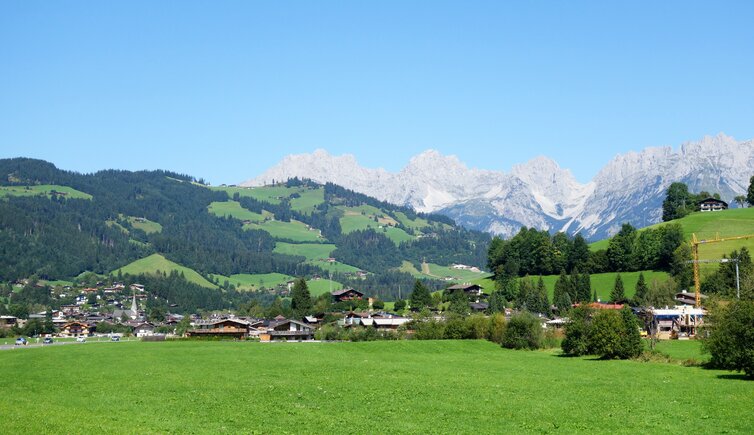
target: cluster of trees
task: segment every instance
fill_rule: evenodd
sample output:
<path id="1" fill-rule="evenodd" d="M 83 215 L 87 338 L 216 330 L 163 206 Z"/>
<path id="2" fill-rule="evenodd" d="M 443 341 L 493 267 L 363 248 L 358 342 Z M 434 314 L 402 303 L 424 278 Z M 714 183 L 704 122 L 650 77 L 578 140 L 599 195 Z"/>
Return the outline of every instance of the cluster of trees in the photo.
<path id="1" fill-rule="evenodd" d="M 754 320 L 754 299 L 746 298 L 734 301 L 726 305 L 720 304 L 715 306 L 710 310 L 710 314 L 705 321 L 706 336 L 703 340 L 703 347 L 711 356 L 710 363 L 712 367 L 729 370 L 742 371 L 750 378 L 754 378 Z"/>
<path id="2" fill-rule="evenodd" d="M 531 228 L 523 227 L 512 239 L 506 240 L 495 237 L 489 245 L 487 263 L 490 270 L 498 276 L 552 275 L 564 270 L 568 273 L 577 267 L 583 270 L 588 262 L 590 253 L 586 240 L 579 234 L 572 238 L 562 233 L 552 235 L 545 230 L 541 231 Z"/>
<path id="3" fill-rule="evenodd" d="M 665 225 L 655 228 L 647 228 L 639 232 L 629 224 L 623 224 L 620 231 L 610 240 L 607 250 L 603 253 L 599 251 L 593 253 L 594 260 L 593 264 L 603 263 L 597 269 L 601 272 L 623 272 L 654 269 L 659 270 L 670 271 L 676 263 L 684 264 L 683 252 L 677 251 L 684 241 L 683 229 L 679 223 Z"/>
<path id="4" fill-rule="evenodd" d="M 669 187 L 664 201 L 662 205 L 662 220 L 665 222 L 683 217 L 694 211 L 698 211 L 698 203 L 703 200 L 710 197 L 720 200 L 719 193 L 710 194 L 709 192 L 703 191 L 696 194 L 690 193 L 686 184 L 681 182 L 674 182 Z"/>
<path id="5" fill-rule="evenodd" d="M 597 355 L 604 359 L 626 359 L 633 358 L 641 354 L 643 350 L 637 319 L 627 306 L 620 311 L 612 310 L 594 310 L 586 306 L 581 306 L 569 311 L 569 321 L 565 327 L 565 336 L 562 342 L 561 346 L 564 353 L 571 356 L 590 355 Z"/>

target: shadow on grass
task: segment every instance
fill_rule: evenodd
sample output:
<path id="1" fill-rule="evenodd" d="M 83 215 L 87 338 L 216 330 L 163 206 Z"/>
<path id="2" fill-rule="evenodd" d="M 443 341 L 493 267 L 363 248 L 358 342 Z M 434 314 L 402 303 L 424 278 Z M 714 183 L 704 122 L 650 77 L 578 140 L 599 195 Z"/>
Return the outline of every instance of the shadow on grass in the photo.
<path id="1" fill-rule="evenodd" d="M 734 373 L 732 374 L 721 374 L 716 377 L 719 379 L 733 380 L 746 381 L 754 381 L 754 377 L 750 377 L 745 374 L 741 373 Z"/>

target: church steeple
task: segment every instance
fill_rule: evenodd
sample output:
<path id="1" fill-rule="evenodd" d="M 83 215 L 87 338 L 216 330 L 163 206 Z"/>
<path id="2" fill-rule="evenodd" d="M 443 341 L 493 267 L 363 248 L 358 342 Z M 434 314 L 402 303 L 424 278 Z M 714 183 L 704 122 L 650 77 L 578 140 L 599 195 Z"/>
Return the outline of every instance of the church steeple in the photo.
<path id="1" fill-rule="evenodd" d="M 131 313 L 131 318 L 135 320 L 138 316 L 138 308 L 136 300 L 136 295 L 134 291 L 131 308 L 132 315 Z"/>

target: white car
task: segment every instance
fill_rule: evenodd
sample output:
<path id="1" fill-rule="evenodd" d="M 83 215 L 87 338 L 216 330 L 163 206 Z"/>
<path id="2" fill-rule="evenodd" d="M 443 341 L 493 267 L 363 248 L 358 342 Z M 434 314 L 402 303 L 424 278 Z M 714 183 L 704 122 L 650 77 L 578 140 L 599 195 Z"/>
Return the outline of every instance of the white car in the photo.
<path id="1" fill-rule="evenodd" d="M 86 337 L 81 336 L 76 338 L 76 342 L 85 343 L 86 341 Z"/>

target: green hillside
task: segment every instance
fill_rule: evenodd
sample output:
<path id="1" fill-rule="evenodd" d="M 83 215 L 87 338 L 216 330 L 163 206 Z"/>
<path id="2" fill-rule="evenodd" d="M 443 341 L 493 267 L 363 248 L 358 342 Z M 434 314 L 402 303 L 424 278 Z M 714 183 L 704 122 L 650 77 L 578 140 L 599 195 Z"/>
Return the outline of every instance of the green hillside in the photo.
<path id="1" fill-rule="evenodd" d="M 245 209 L 236 201 L 231 201 L 217 202 L 211 202 L 207 209 L 209 213 L 221 217 L 231 217 L 242 221 L 261 222 L 267 217 L 263 214 L 253 212 Z M 267 216 L 272 216 L 268 212 Z"/>
<path id="2" fill-rule="evenodd" d="M 194 270 L 180 265 L 169 260 L 159 254 L 153 254 L 145 258 L 133 262 L 123 267 L 112 272 L 113 276 L 119 273 L 135 275 L 144 274 L 154 274 L 158 272 L 169 273 L 174 270 L 180 273 L 183 273 L 188 281 L 209 288 L 216 288 L 216 286 L 207 280 Z"/>
<path id="3" fill-rule="evenodd" d="M 324 239 L 320 234 L 318 230 L 312 228 L 308 228 L 306 224 L 295 220 L 288 222 L 274 220 L 270 220 L 262 223 L 249 223 L 244 225 L 244 229 L 257 229 L 262 230 L 270 234 L 273 238 L 289 240 L 300 242 L 310 242 L 323 241 Z"/>
<path id="4" fill-rule="evenodd" d="M 294 277 L 279 273 L 269 273 L 265 274 L 235 274 L 230 276 L 212 275 L 210 277 L 218 282 L 222 284 L 226 281 L 233 285 L 239 290 L 255 291 L 260 289 L 262 287 L 269 289 L 285 284 L 294 279 Z"/>
<path id="5" fill-rule="evenodd" d="M 657 224 L 637 230 L 640 233 L 649 229 L 655 229 L 673 222 L 682 225 L 684 236 L 687 241 L 691 240 L 692 234 L 696 234 L 698 240 L 709 240 L 718 237 L 722 238 L 745 235 L 754 235 L 754 208 L 741 208 L 714 212 L 696 212 L 677 220 Z M 735 250 L 739 250 L 745 246 L 750 252 L 754 252 L 754 237 L 749 239 L 712 243 L 703 243 L 699 245 L 699 259 L 719 259 Z M 590 249 L 594 251 L 602 249 L 607 249 L 610 239 L 606 239 L 590 244 Z M 703 275 L 717 269 L 717 264 L 702 264 L 700 265 Z"/>
<path id="6" fill-rule="evenodd" d="M 624 286 L 626 297 L 631 298 L 635 293 L 635 288 L 638 281 L 639 274 L 643 273 L 646 281 L 648 284 L 655 280 L 662 282 L 667 280 L 669 276 L 666 272 L 645 271 L 641 272 L 624 272 L 620 273 Z M 610 300 L 610 294 L 613 289 L 617 273 L 600 273 L 590 275 L 592 291 L 596 290 L 598 298 L 603 301 Z M 553 299 L 554 287 L 559 275 L 550 275 L 542 277 L 548 291 L 548 295 L 551 301 Z M 532 277 L 535 284 L 539 277 Z"/>
<path id="7" fill-rule="evenodd" d="M 55 185 L 32 185 L 30 186 L 0 186 L 0 197 L 9 196 L 33 196 L 42 195 L 50 199 L 53 195 L 57 197 L 92 200 L 92 195 L 80 191 L 67 186 Z"/>

